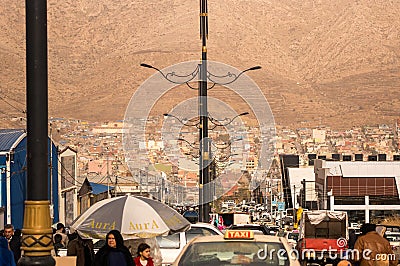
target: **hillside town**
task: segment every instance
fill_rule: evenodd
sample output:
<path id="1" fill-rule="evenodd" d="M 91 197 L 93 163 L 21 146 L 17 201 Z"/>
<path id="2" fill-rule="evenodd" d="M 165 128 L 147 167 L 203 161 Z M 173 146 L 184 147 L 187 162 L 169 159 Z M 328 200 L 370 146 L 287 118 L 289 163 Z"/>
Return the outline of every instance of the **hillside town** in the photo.
<path id="1" fill-rule="evenodd" d="M 83 121 L 54 118 L 50 120 L 50 128 L 49 135 L 53 139 L 58 155 L 62 155 L 65 150 L 73 151 L 76 156 L 76 169 L 69 173 L 61 158 L 58 173 L 62 175 L 60 181 L 66 187 L 73 185 L 76 194 L 86 182 L 93 184 L 102 185 L 109 195 L 121 195 L 126 193 L 151 195 L 165 202 L 177 205 L 196 205 L 195 201 L 198 185 L 198 179 L 196 171 L 186 171 L 171 163 L 165 155 L 164 144 L 160 136 L 160 129 L 156 126 L 159 122 L 157 117 L 151 117 L 149 121 L 151 136 L 147 141 L 140 144 L 143 149 L 142 158 L 143 164 L 133 171 L 126 165 L 122 146 L 123 128 L 123 122 L 119 121 L 112 122 L 92 123 Z M 242 178 L 222 195 L 222 199 L 213 206 L 214 210 L 221 210 L 223 201 L 232 200 L 236 203 L 256 201 L 258 204 L 263 203 L 273 196 L 274 201 L 284 201 L 283 191 L 283 176 L 279 157 L 283 155 L 298 155 L 298 168 L 310 168 L 313 164 L 312 160 L 319 159 L 330 161 L 399 161 L 400 135 L 400 119 L 392 125 L 381 125 L 356 127 L 346 130 L 335 130 L 327 127 L 291 129 L 277 126 L 275 158 L 269 174 L 258 188 L 253 191 L 249 191 L 249 180 L 257 167 L 256 140 L 259 133 L 255 127 L 249 127 L 245 128 L 247 139 L 244 153 L 236 154 L 232 157 L 246 178 Z M 180 143 L 181 152 L 190 157 L 197 151 L 184 143 Z M 76 198 L 73 202 L 80 202 L 80 208 L 74 211 L 75 215 L 86 210 L 80 199 Z M 185 135 L 186 139 L 195 140 L 197 132 L 190 132 Z M 235 153 L 232 145 L 230 152 Z M 72 215 L 69 220 L 64 222 L 72 222 Z M 185 188 L 195 188 L 186 191 Z M 151 161 L 146 165 L 145 160 Z"/>
<path id="2" fill-rule="evenodd" d="M 377 223 L 400 215 L 400 202 L 398 190 L 400 163 L 400 118 L 391 125 L 371 125 L 343 130 L 336 130 L 326 127 L 292 129 L 276 126 L 274 159 L 263 180 L 254 187 L 252 178 L 257 171 L 260 132 L 255 126 L 242 126 L 237 132 L 246 132 L 232 142 L 227 134 L 218 133 L 211 136 L 217 142 L 228 143 L 221 158 L 228 158 L 228 164 L 223 160 L 215 162 L 215 178 L 227 172 L 228 165 L 237 165 L 240 175 L 237 180 L 221 179 L 214 190 L 215 196 L 221 191 L 212 203 L 210 221 L 217 224 L 222 229 L 234 223 L 266 223 L 271 233 L 274 227 L 290 226 L 297 223 L 296 210 L 319 210 L 346 211 L 351 226 L 358 228 L 364 223 L 372 222 Z M 170 145 L 177 145 L 177 151 L 189 161 L 195 161 L 198 148 L 195 144 L 197 131 L 186 130 L 178 142 L 168 143 L 163 141 L 159 117 L 150 117 L 148 123 L 148 137 L 140 141 L 136 159 L 141 163 L 132 169 L 127 164 L 124 148 L 125 124 L 121 121 L 96 123 L 52 117 L 49 122 L 49 137 L 51 141 L 49 166 L 52 174 L 51 183 L 51 214 L 53 221 L 69 225 L 93 205 L 106 199 L 127 195 L 134 195 L 152 198 L 170 206 L 182 214 L 189 210 L 196 211 L 198 207 L 199 180 L 196 163 L 193 169 L 184 165 L 174 164 L 166 154 Z M 9 151 L 5 151 L 5 164 L 2 169 L 2 186 L 15 195 L 21 193 L 18 183 L 26 174 L 23 168 L 25 130 L 2 130 L 2 140 L 14 140 Z M 11 224 L 22 229 L 22 206 L 15 205 L 13 197 L 9 202 L 3 195 L 0 213 L 5 224 Z"/>
<path id="3" fill-rule="evenodd" d="M 0 266 L 220 266 L 224 265 L 269 266 L 396 266 L 400 263 L 400 117 L 399 20 L 400 4 L 395 1 L 210 1 L 80 1 L 31 0 L 24 3 L 6 0 L 0 11 L 1 24 L 0 53 L 2 58 L 0 128 Z"/>

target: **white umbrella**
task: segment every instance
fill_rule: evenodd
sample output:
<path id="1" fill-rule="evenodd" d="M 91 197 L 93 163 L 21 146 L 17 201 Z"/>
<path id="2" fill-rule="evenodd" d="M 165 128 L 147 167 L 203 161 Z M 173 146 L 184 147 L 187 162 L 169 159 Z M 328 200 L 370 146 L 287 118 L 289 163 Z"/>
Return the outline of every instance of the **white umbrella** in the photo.
<path id="1" fill-rule="evenodd" d="M 96 203 L 82 214 L 72 223 L 70 227 L 75 230 L 84 238 L 90 238 L 105 239 L 106 234 L 111 230 L 116 229 L 120 231 L 124 239 L 145 238 L 171 234 L 188 230 L 190 227 L 190 223 L 185 218 L 172 208 L 158 201 L 143 197 L 136 197 L 127 195 L 110 199 L 106 199 Z"/>

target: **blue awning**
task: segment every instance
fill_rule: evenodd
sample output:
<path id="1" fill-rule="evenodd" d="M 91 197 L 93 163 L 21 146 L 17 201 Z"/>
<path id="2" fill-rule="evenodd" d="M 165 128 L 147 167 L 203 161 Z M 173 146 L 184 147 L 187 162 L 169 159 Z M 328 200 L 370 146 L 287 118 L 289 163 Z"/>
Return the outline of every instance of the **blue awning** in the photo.
<path id="1" fill-rule="evenodd" d="M 92 189 L 92 194 L 97 195 L 107 191 L 108 189 L 111 190 L 115 187 L 105 185 L 92 182 L 89 182 Z"/>

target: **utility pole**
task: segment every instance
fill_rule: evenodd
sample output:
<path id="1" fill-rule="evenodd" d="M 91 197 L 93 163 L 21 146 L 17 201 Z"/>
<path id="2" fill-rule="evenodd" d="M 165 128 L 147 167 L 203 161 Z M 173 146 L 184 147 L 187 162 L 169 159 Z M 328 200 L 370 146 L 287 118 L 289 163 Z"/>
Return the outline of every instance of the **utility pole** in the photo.
<path id="1" fill-rule="evenodd" d="M 270 180 L 269 183 L 270 201 L 270 212 L 272 215 L 273 209 L 273 197 L 272 184 L 272 180 Z"/>
<path id="2" fill-rule="evenodd" d="M 199 221 L 204 222 L 209 222 L 211 206 L 210 202 L 214 199 L 213 191 L 211 187 L 210 170 L 210 164 L 213 158 L 212 154 L 211 145 L 212 142 L 208 136 L 209 124 L 208 102 L 207 98 L 208 94 L 208 90 L 212 88 L 216 85 L 221 85 L 225 86 L 234 82 L 245 72 L 260 69 L 260 66 L 256 66 L 245 70 L 237 74 L 229 73 L 224 76 L 218 76 L 219 79 L 224 78 L 228 78 L 231 80 L 224 82 L 217 82 L 209 78 L 209 75 L 216 76 L 209 72 L 207 66 L 207 49 L 208 27 L 208 13 L 207 0 L 200 0 L 200 28 L 201 50 L 201 62 L 191 74 L 182 76 L 188 79 L 185 81 L 177 81 L 172 78 L 177 76 L 174 72 L 165 74 L 159 69 L 148 64 L 141 63 L 142 67 L 150 68 L 160 72 L 165 79 L 175 84 L 189 84 L 195 77 L 199 77 L 198 84 L 198 111 L 199 123 L 196 123 L 196 126 L 199 130 L 199 171 L 198 175 L 199 183 Z M 232 122 L 232 118 L 228 124 L 213 124 L 219 126 L 225 126 Z M 248 114 L 247 112 L 238 115 L 235 117 Z M 191 126 L 185 123 L 178 119 L 183 124 L 187 126 Z M 172 116 L 168 114 L 164 114 L 164 116 Z M 208 86 L 209 82 L 213 85 Z"/>
<path id="3" fill-rule="evenodd" d="M 110 179 L 109 170 L 109 157 L 108 150 L 106 147 L 107 151 L 106 165 L 107 173 L 107 198 L 111 198 L 110 191 L 110 187 L 109 183 Z"/>
<path id="4" fill-rule="evenodd" d="M 164 187 L 165 183 L 164 184 L 164 179 L 165 178 L 161 177 L 161 196 L 160 194 L 161 198 L 161 202 L 164 203 L 165 203 L 165 199 L 164 195 L 165 197 L 164 193 L 165 195 L 164 191 Z"/>
<path id="5" fill-rule="evenodd" d="M 306 181 L 304 178 L 301 182 L 301 183 L 303 186 L 302 201 L 302 207 L 303 209 L 306 208 Z"/>
<path id="6" fill-rule="evenodd" d="M 142 173 L 140 169 L 139 172 L 139 177 L 140 183 L 139 181 L 140 191 L 140 195 L 142 195 Z"/>
<path id="7" fill-rule="evenodd" d="M 293 209 L 297 208 L 296 207 L 296 201 L 297 203 L 296 196 L 296 187 L 297 186 L 293 185 Z"/>
<path id="8" fill-rule="evenodd" d="M 268 198 L 267 191 L 268 193 L 267 188 L 267 182 L 265 179 L 265 191 L 264 206 L 264 211 L 267 211 L 267 196 Z M 272 216 L 272 213 L 271 214 Z"/>
<path id="9" fill-rule="evenodd" d="M 118 181 L 118 177 L 116 174 L 115 178 L 115 182 L 114 193 L 114 197 L 117 197 L 117 189 Z"/>

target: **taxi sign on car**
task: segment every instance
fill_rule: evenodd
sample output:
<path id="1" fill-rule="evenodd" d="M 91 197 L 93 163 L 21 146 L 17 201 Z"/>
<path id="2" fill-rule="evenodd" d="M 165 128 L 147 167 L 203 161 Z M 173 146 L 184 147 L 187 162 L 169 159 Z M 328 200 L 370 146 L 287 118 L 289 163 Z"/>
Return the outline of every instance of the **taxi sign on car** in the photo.
<path id="1" fill-rule="evenodd" d="M 225 232 L 224 239 L 254 239 L 254 232 L 250 230 L 228 230 Z"/>

